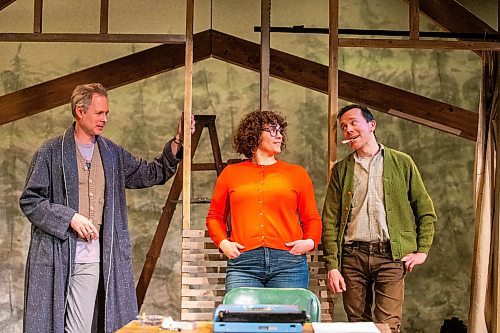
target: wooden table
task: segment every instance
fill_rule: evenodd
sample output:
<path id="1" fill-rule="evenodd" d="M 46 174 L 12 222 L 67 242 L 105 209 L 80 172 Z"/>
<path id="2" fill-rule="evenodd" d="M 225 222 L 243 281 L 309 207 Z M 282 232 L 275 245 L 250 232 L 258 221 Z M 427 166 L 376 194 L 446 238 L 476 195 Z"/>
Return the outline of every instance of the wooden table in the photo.
<path id="1" fill-rule="evenodd" d="M 159 332 L 159 326 L 149 326 L 141 325 L 139 321 L 135 320 L 126 325 L 117 331 L 117 333 L 124 333 L 147 332 Z M 212 329 L 213 325 L 212 322 L 197 322 L 197 329 L 190 331 L 185 331 L 183 332 L 202 333 L 213 333 Z M 381 333 L 391 333 L 388 325 L 384 324 L 375 324 Z M 313 329 L 311 323 L 306 323 L 303 328 L 303 333 L 313 333 Z M 160 332 L 170 332 L 167 330 L 163 330 Z"/>

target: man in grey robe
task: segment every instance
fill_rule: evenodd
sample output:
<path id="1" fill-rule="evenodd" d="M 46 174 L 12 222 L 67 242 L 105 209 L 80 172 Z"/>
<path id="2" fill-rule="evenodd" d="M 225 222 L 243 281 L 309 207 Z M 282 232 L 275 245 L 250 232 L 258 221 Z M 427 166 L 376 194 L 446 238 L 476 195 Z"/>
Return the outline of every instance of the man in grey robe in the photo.
<path id="1" fill-rule="evenodd" d="M 75 121 L 63 134 L 47 141 L 36 151 L 29 170 L 25 187 L 20 198 L 20 208 L 32 224 L 31 239 L 26 266 L 25 287 L 24 332 L 113 332 L 135 318 L 138 312 L 131 261 L 131 246 L 128 228 L 125 188 L 143 188 L 164 183 L 175 174 L 177 166 L 182 156 L 182 121 L 180 121 L 175 137 L 166 144 L 161 154 L 151 162 L 136 158 L 124 149 L 101 135 L 109 112 L 106 90 L 99 82 L 76 86 L 71 98 L 71 107 Z M 191 133 L 195 130 L 191 119 Z"/>

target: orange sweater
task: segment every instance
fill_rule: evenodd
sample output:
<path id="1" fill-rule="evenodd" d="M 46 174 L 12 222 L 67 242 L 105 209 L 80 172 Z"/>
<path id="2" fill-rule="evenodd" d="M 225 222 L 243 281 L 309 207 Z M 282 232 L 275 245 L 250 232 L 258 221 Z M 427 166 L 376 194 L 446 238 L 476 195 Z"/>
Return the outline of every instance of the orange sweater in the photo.
<path id="1" fill-rule="evenodd" d="M 321 237 L 322 225 L 316 204 L 312 183 L 309 176 L 303 167 L 280 161 L 272 165 L 266 166 L 255 165 L 250 160 L 240 163 L 227 166 L 220 175 L 217 180 L 211 204 L 206 220 L 206 224 L 211 238 L 217 246 L 227 237 L 226 228 L 226 217 L 229 210 L 231 219 L 231 235 L 229 240 L 242 244 L 246 248 L 242 251 L 247 251 L 260 247 L 267 247 L 276 249 L 289 250 L 285 243 L 302 239 L 312 239 L 317 247 Z"/>

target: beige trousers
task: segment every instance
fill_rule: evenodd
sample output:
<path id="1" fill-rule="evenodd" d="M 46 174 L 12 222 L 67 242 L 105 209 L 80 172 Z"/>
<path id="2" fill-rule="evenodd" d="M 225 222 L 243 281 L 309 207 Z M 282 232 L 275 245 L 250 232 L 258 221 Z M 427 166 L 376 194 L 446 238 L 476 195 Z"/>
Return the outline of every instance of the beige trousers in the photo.
<path id="1" fill-rule="evenodd" d="M 99 280 L 99 276 L 100 262 L 95 263 L 76 263 L 70 281 L 66 313 L 65 333 L 91 333 L 92 323 Z"/>

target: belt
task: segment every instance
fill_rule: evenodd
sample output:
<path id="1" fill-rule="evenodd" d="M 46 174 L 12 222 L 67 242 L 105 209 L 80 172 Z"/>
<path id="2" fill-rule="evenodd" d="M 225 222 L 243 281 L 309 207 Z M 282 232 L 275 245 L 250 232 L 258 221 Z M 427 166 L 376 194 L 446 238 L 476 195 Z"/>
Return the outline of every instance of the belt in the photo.
<path id="1" fill-rule="evenodd" d="M 363 251 L 379 253 L 390 253 L 390 244 L 388 241 L 384 242 L 371 242 L 355 241 L 353 242 L 348 244 L 344 244 L 344 247 L 361 250 Z"/>

